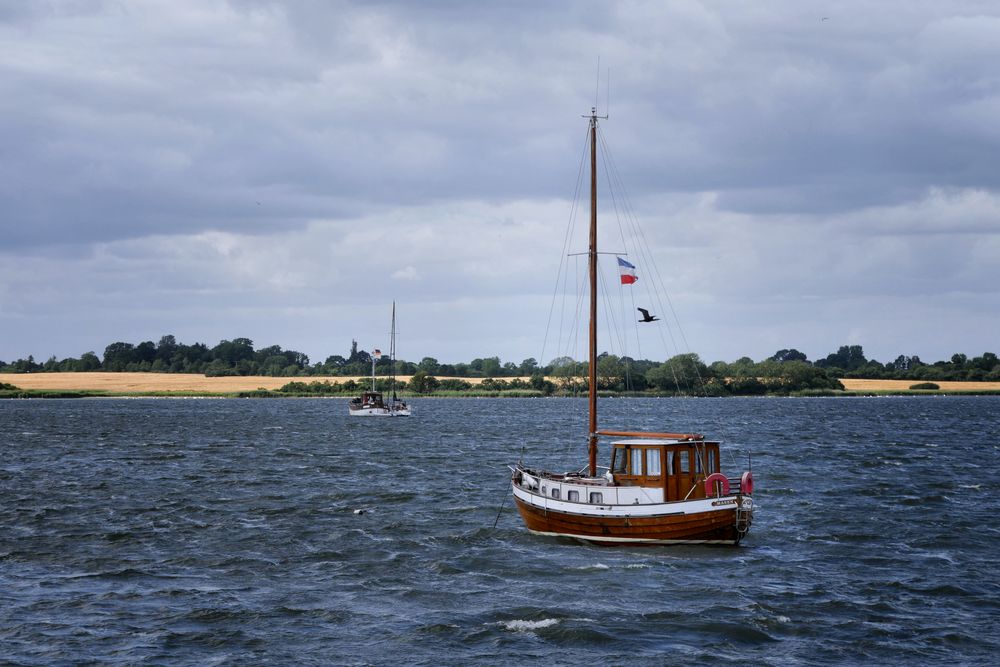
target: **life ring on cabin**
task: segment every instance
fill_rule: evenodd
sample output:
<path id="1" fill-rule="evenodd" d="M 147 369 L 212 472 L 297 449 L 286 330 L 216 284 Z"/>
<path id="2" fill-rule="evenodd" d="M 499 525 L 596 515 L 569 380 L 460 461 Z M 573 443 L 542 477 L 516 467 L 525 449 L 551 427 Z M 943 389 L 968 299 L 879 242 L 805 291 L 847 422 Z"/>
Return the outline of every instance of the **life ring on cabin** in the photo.
<path id="1" fill-rule="evenodd" d="M 706 496 L 712 497 L 715 492 L 715 483 L 721 483 L 721 495 L 728 495 L 730 491 L 730 484 L 728 478 L 724 475 L 718 472 L 710 475 L 705 479 L 704 485 Z"/>
<path id="2" fill-rule="evenodd" d="M 741 484 L 740 488 L 741 494 L 752 495 L 754 487 L 753 476 L 751 471 L 745 471 L 742 475 L 740 480 Z"/>

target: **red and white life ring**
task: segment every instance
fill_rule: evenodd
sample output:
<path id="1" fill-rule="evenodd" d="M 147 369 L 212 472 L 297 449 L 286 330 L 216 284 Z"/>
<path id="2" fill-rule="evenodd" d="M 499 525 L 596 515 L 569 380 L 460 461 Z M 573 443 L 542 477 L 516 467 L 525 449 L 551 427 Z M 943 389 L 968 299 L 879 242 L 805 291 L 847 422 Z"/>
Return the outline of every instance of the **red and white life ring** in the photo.
<path id="1" fill-rule="evenodd" d="M 715 493 L 715 483 L 721 483 L 721 495 L 728 495 L 730 491 L 730 484 L 728 478 L 724 475 L 718 472 L 710 475 L 705 479 L 704 485 L 706 496 L 712 497 Z"/>
<path id="2" fill-rule="evenodd" d="M 740 489 L 742 494 L 748 495 L 752 495 L 754 487 L 753 475 L 751 471 L 745 471 L 741 477 L 741 484 Z"/>

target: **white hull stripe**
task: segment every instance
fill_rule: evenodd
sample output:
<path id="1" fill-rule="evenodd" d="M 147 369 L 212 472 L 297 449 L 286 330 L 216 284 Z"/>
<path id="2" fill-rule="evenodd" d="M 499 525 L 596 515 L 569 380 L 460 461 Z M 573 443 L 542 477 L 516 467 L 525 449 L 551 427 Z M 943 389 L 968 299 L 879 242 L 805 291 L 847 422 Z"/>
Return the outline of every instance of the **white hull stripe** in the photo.
<path id="1" fill-rule="evenodd" d="M 588 542 L 632 543 L 641 544 L 718 544 L 731 545 L 735 544 L 735 540 L 724 540 L 658 539 L 579 535 L 575 534 L 532 530 L 528 531 L 534 534 L 551 537 L 559 537 L 570 538 Z"/>
<path id="2" fill-rule="evenodd" d="M 610 517 L 625 518 L 649 518 L 667 516 L 678 516 L 711 512 L 731 512 L 737 509 L 735 497 L 715 498 L 667 502 L 630 504 L 592 504 L 580 502 L 572 502 L 554 499 L 527 492 L 514 484 L 513 489 L 516 498 L 527 505 L 545 511 L 550 511 L 568 515 L 604 518 Z M 743 502 L 747 509 L 753 508 L 752 501 L 749 497 L 744 497 Z M 724 504 L 713 504 L 721 501 L 731 501 Z"/>

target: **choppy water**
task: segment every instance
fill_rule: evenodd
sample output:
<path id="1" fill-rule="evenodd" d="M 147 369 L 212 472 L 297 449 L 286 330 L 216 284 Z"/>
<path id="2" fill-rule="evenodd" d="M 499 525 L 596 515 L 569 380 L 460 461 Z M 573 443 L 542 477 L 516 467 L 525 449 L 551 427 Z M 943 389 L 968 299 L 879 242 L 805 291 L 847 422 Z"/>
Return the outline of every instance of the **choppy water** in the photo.
<path id="1" fill-rule="evenodd" d="M 603 400 L 608 427 L 627 411 L 635 427 L 693 429 L 724 439 L 724 468 L 732 475 L 744 468 L 746 451 L 752 448 L 758 510 L 752 534 L 740 547 L 603 548 L 532 536 L 524 530 L 509 499 L 495 531 L 492 527 L 508 484 L 506 468 L 526 446 L 525 459 L 566 469 L 584 462 L 582 400 L 418 400 L 411 419 L 350 419 L 343 400 L 57 400 L 0 402 L 0 657 L 6 664 L 526 664 L 690 664 L 732 660 L 763 664 L 995 664 L 1000 646 L 1000 585 L 996 581 L 999 512 L 1000 398 L 886 398 L 878 399 Z"/>

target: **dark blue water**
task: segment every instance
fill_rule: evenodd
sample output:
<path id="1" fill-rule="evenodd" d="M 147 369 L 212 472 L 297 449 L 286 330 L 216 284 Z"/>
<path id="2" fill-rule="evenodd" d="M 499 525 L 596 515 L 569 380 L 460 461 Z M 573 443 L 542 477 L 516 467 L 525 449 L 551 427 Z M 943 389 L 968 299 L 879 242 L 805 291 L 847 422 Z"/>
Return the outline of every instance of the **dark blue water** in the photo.
<path id="1" fill-rule="evenodd" d="M 997 582 L 1000 508 L 1000 398 L 607 400 L 602 403 L 608 427 L 697 430 L 724 439 L 724 469 L 737 475 L 752 449 L 758 511 L 751 536 L 739 547 L 600 548 L 533 536 L 524 530 L 509 500 L 495 531 L 492 527 L 507 486 L 506 464 L 516 461 L 524 445 L 526 460 L 568 470 L 584 463 L 582 400 L 419 400 L 412 419 L 349 419 L 344 400 L 58 400 L 0 401 L 0 662 L 7 664 L 526 664 L 677 664 L 737 661 L 755 664 L 996 664 L 1000 643 L 1000 586 Z"/>

